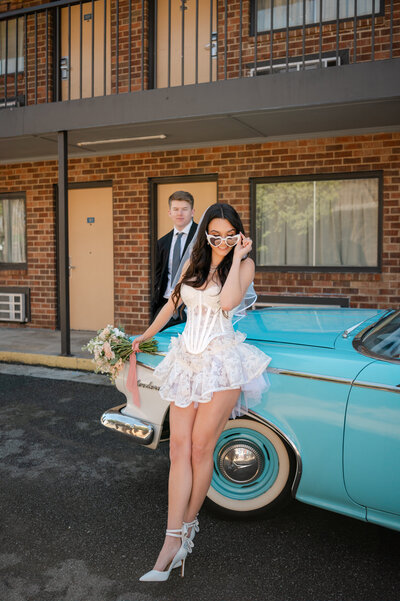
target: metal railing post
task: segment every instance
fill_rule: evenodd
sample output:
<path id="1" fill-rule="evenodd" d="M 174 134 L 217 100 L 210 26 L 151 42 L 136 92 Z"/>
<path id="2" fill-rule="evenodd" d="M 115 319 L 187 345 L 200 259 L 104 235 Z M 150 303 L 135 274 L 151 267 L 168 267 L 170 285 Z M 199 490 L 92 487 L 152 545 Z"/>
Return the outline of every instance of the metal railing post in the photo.
<path id="1" fill-rule="evenodd" d="M 57 223 L 59 250 L 58 272 L 61 342 L 61 355 L 71 355 L 70 340 L 70 319 L 69 296 L 69 255 L 68 232 L 68 131 L 58 131 L 58 225 Z"/>
<path id="2" fill-rule="evenodd" d="M 243 22 L 242 11 L 243 7 L 242 4 L 242 0 L 240 0 L 240 10 L 239 31 L 239 76 L 241 79 L 242 75 L 242 36 Z"/>
<path id="3" fill-rule="evenodd" d="M 7 95 L 8 97 L 7 91 L 8 69 L 8 29 L 9 21 L 7 18 L 6 22 L 5 33 L 5 68 L 4 79 L 5 101 L 5 106 L 7 106 Z"/>

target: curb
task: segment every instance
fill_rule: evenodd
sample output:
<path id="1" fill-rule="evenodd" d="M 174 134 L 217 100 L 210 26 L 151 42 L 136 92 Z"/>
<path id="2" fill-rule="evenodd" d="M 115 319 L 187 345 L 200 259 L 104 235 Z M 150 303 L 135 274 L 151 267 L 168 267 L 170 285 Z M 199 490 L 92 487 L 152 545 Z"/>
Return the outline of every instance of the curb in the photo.
<path id="1" fill-rule="evenodd" d="M 54 367 L 66 369 L 73 369 L 95 372 L 95 366 L 92 360 L 78 357 L 70 357 L 54 355 L 46 355 L 34 353 L 8 352 L 4 351 L 0 351 L 0 361 L 8 363 L 19 363 L 31 365 L 43 365 L 49 367 Z"/>

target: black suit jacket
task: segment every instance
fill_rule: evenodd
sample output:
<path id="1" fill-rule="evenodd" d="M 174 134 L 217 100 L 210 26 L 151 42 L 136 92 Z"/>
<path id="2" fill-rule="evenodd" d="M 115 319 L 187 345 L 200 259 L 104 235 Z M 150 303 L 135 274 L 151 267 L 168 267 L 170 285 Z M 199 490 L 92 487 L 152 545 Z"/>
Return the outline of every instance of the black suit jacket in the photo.
<path id="1" fill-rule="evenodd" d="M 165 304 L 164 294 L 166 290 L 168 282 L 168 266 L 169 256 L 174 230 L 172 230 L 157 241 L 155 276 L 155 280 L 151 306 L 151 319 L 153 319 L 162 306 Z M 183 254 L 192 239 L 197 228 L 197 224 L 193 222 L 188 234 L 182 254 Z"/>

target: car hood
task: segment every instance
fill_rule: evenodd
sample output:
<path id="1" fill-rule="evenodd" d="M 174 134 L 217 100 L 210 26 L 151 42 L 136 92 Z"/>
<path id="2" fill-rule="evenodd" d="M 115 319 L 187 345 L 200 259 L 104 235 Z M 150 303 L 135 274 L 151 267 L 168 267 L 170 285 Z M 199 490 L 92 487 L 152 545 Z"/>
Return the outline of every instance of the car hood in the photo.
<path id="1" fill-rule="evenodd" d="M 250 311 L 247 316 L 237 324 L 237 328 L 247 335 L 248 340 L 272 342 L 334 348 L 337 337 L 346 330 L 363 322 L 369 321 L 374 322 L 386 311 L 374 309 L 325 308 L 311 309 L 290 308 L 284 307 Z"/>

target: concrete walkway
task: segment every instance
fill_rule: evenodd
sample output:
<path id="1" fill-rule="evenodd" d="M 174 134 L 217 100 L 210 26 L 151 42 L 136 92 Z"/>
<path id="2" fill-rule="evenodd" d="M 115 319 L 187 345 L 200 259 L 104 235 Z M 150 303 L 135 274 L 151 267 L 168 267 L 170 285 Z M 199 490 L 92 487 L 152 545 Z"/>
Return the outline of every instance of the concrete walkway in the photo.
<path id="1" fill-rule="evenodd" d="M 19 364 L 36 365 L 76 370 L 94 371 L 94 365 L 88 352 L 82 350 L 82 346 L 86 344 L 96 333 L 91 331 L 71 331 L 71 356 L 61 356 L 61 331 L 35 328 L 20 328 L 0 327 L 0 362 Z"/>

